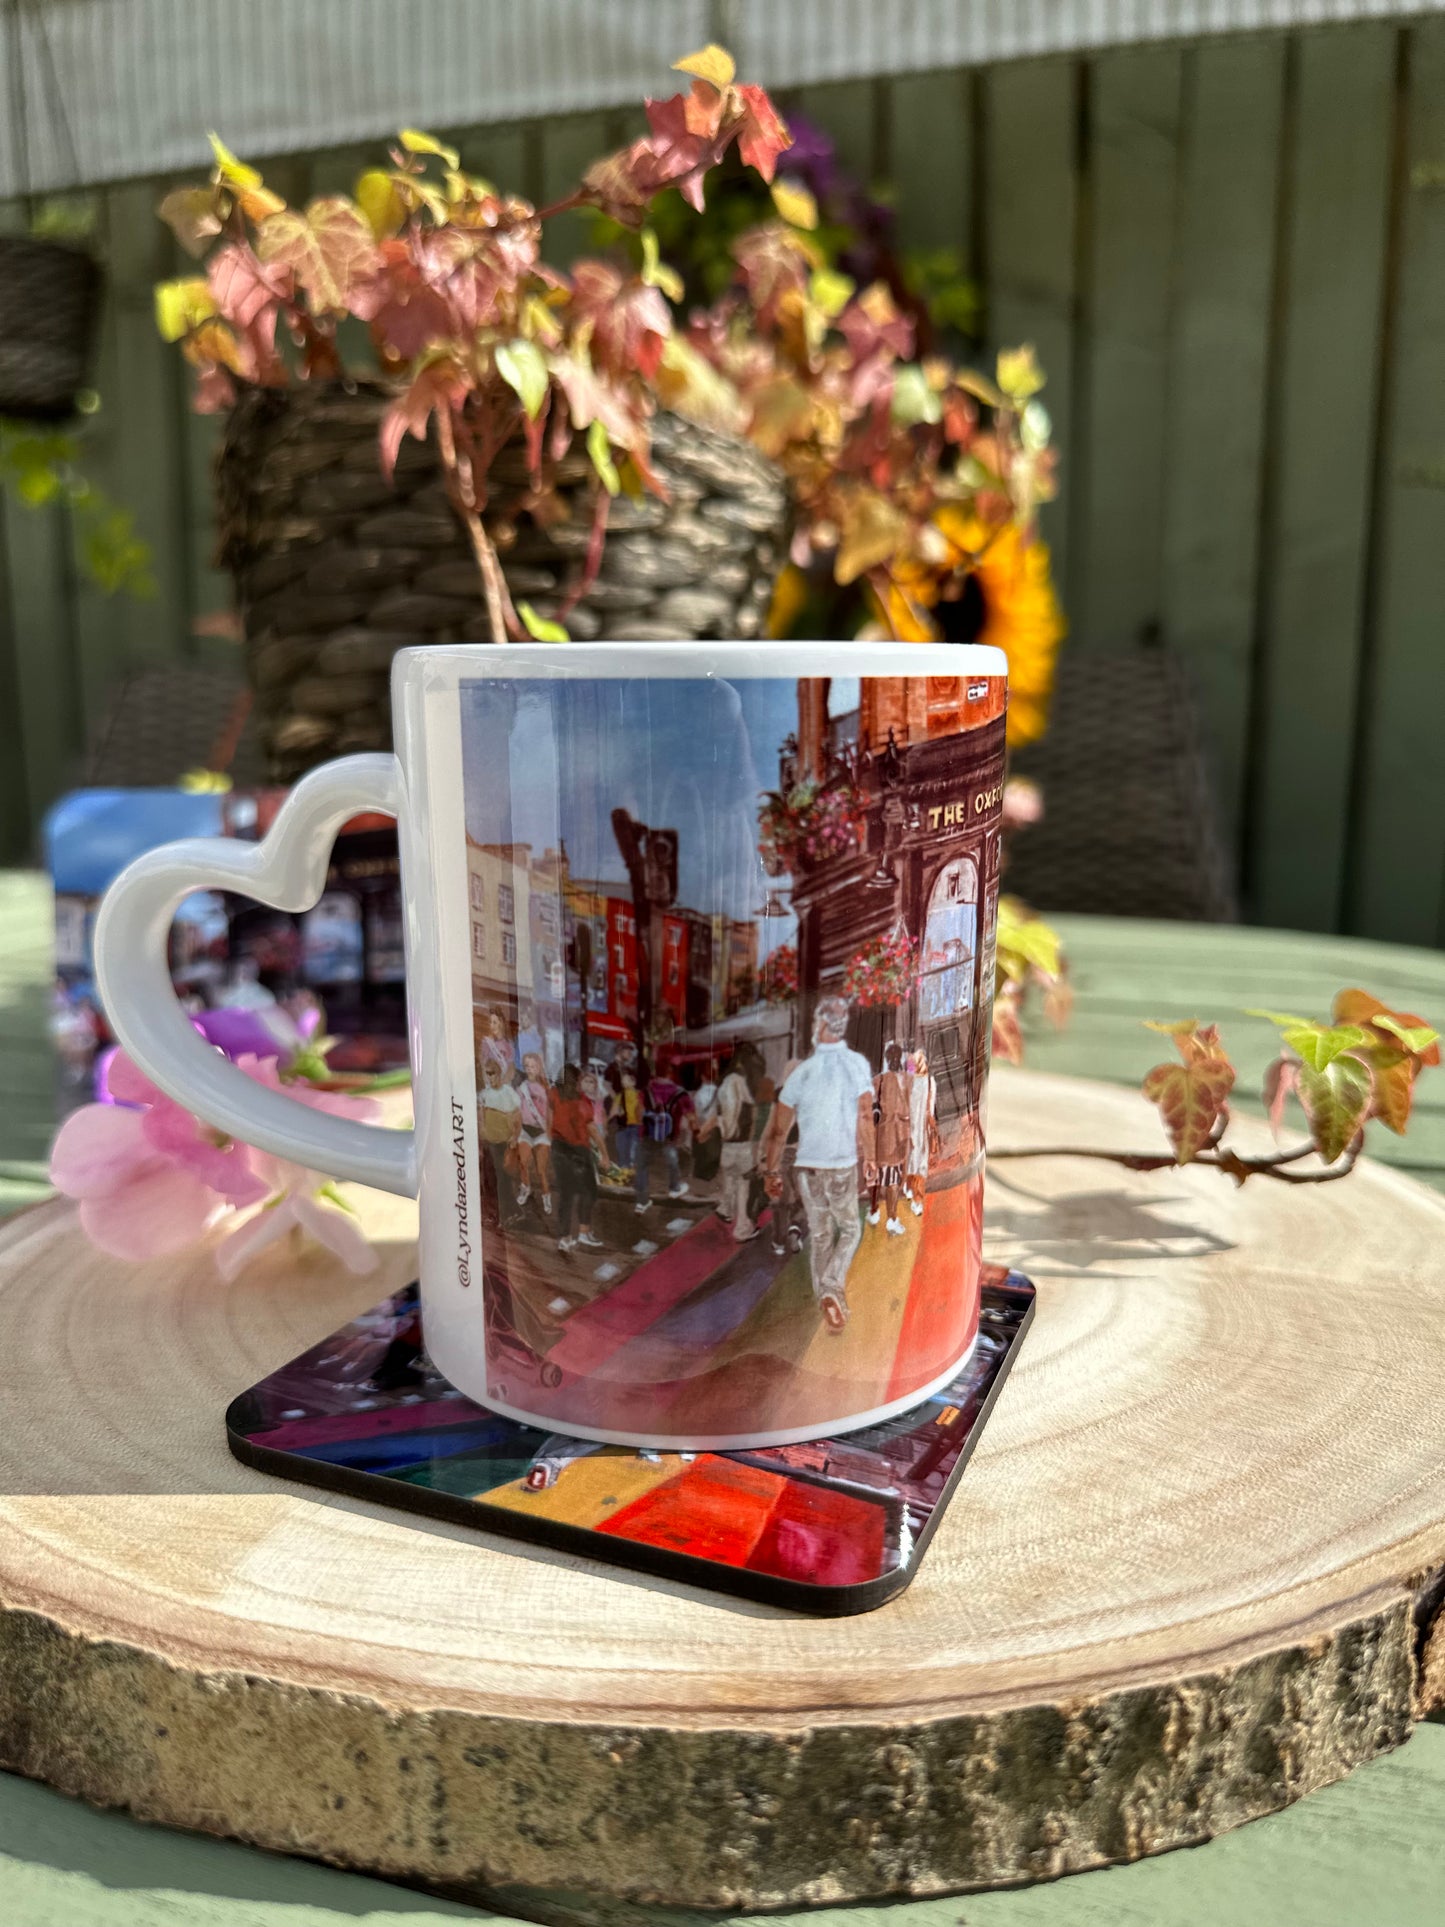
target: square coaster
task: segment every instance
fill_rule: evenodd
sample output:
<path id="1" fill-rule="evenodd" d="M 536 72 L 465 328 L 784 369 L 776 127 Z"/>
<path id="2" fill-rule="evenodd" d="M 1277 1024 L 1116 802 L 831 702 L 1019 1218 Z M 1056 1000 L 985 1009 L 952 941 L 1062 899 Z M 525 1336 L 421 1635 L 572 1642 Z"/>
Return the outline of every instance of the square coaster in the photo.
<path id="1" fill-rule="evenodd" d="M 1021 1274 L 985 1267 L 978 1343 L 966 1367 L 946 1389 L 881 1425 L 809 1443 L 738 1452 L 656 1452 L 595 1443 L 519 1423 L 468 1400 L 435 1369 L 423 1348 L 417 1286 L 408 1286 L 240 1395 L 226 1411 L 228 1442 L 237 1459 L 265 1471 L 384 1504 L 723 1591 L 820 1614 L 849 1614 L 878 1606 L 908 1585 L 982 1430 L 1034 1311 L 1035 1287 Z"/>

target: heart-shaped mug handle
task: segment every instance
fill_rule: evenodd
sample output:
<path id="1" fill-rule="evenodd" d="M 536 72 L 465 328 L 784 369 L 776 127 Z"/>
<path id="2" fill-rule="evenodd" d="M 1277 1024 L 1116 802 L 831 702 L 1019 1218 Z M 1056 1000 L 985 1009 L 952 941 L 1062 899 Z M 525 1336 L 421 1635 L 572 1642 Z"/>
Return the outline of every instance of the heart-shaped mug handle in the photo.
<path id="1" fill-rule="evenodd" d="M 185 897 L 198 890 L 228 890 L 282 911 L 301 912 L 315 906 L 324 889 L 335 835 L 345 822 L 362 811 L 398 816 L 403 791 L 399 766 L 391 755 L 369 754 L 338 759 L 310 773 L 291 791 L 264 840 L 254 846 L 223 838 L 191 839 L 166 844 L 136 859 L 115 879 L 103 899 L 94 934 L 95 973 L 103 1007 L 121 1045 L 158 1088 L 217 1129 L 300 1165 L 411 1197 L 417 1190 L 415 1135 L 320 1113 L 247 1077 L 202 1038 L 179 1005 L 169 976 L 168 941 L 174 913 Z"/>

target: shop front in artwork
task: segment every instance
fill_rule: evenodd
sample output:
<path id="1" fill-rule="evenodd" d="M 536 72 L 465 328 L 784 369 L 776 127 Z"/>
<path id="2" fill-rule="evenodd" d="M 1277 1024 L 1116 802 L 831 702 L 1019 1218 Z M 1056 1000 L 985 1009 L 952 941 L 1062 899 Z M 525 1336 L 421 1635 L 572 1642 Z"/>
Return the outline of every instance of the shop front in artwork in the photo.
<path id="1" fill-rule="evenodd" d="M 835 850 L 795 833 L 791 901 L 798 920 L 800 981 L 853 1001 L 852 1038 L 864 1056 L 881 1065 L 887 1044 L 896 1041 L 911 1058 L 921 1052 L 937 1085 L 937 1116 L 947 1150 L 968 1152 L 989 1051 L 1004 754 L 1004 696 L 1001 681 L 864 679 L 855 708 L 831 714 L 827 684 L 799 684 L 799 728 L 780 759 L 780 794 L 843 798 L 854 833 Z"/>

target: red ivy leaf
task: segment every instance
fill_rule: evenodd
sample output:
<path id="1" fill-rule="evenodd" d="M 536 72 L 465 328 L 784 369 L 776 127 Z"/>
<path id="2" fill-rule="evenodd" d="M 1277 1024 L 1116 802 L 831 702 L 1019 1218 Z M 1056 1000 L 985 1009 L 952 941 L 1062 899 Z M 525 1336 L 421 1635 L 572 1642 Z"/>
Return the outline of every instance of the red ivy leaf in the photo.
<path id="1" fill-rule="evenodd" d="M 1235 1070 L 1222 1050 L 1216 1026 L 1199 1026 L 1195 1019 L 1173 1024 L 1150 1023 L 1148 1027 L 1172 1036 L 1183 1062 L 1157 1065 L 1143 1079 L 1143 1094 L 1158 1106 L 1178 1164 L 1190 1163 L 1205 1145 L 1221 1115 L 1235 1080 Z"/>
<path id="2" fill-rule="evenodd" d="M 734 91 L 746 110 L 739 139 L 739 154 L 744 163 L 758 172 L 766 183 L 773 181 L 777 156 L 792 145 L 792 137 L 765 90 L 755 85 L 742 85 Z"/>
<path id="3" fill-rule="evenodd" d="M 1206 1144 L 1234 1082 L 1234 1070 L 1224 1061 L 1206 1064 L 1160 1064 L 1151 1069 L 1143 1081 L 1143 1095 L 1159 1107 L 1163 1124 L 1173 1146 L 1177 1164 L 1188 1164 Z"/>
<path id="4" fill-rule="evenodd" d="M 1263 1098 L 1272 1127 L 1277 1138 L 1280 1133 L 1288 1097 L 1297 1090 L 1299 1063 L 1294 1057 L 1281 1054 L 1267 1069 L 1263 1084 Z"/>
<path id="5" fill-rule="evenodd" d="M 292 296 L 292 274 L 283 264 L 265 264 L 245 242 L 234 242 L 219 250 L 207 265 L 207 277 L 218 312 L 241 330 L 250 330 L 269 308 L 273 310 Z"/>
<path id="6" fill-rule="evenodd" d="M 1395 1134 L 1404 1136 L 1412 1109 L 1414 1085 L 1417 1067 L 1413 1058 L 1405 1051 L 1391 1051 L 1382 1046 L 1371 1050 L 1367 1055 L 1375 1079 L 1370 1113 Z"/>
<path id="7" fill-rule="evenodd" d="M 408 433 L 420 440 L 425 440 L 432 413 L 441 407 L 452 407 L 465 392 L 466 385 L 456 364 L 448 357 L 440 357 L 421 368 L 405 391 L 387 409 L 383 417 L 380 436 L 382 471 L 389 479 L 394 471 L 402 440 Z"/>
<path id="8" fill-rule="evenodd" d="M 311 202 L 304 214 L 288 208 L 267 217 L 257 230 L 257 252 L 262 260 L 291 270 L 310 299 L 313 313 L 346 313 L 353 288 L 375 264 L 376 247 L 371 228 L 354 204 L 342 196 L 323 196 Z"/>
<path id="9" fill-rule="evenodd" d="M 994 1002 L 992 1030 L 992 1053 L 1007 1062 L 1017 1065 L 1023 1062 L 1023 1043 L 1017 1004 L 1014 998 L 1000 995 Z"/>

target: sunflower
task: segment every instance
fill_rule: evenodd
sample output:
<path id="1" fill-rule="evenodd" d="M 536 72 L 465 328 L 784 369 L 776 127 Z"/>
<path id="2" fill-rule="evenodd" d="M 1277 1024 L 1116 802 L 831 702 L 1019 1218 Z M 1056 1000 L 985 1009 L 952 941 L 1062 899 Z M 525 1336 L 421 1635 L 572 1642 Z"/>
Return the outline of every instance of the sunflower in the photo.
<path id="1" fill-rule="evenodd" d="M 915 555 L 891 565 L 886 591 L 879 597 L 880 613 L 891 635 L 900 640 L 974 641 L 1003 649 L 1009 663 L 1008 745 L 1016 749 L 1036 740 L 1044 733 L 1058 647 L 1067 629 L 1053 586 L 1047 546 L 1037 538 L 1026 541 L 1013 523 L 992 531 L 966 509 L 944 504 L 933 517 L 933 526 L 942 539 L 941 551 L 925 560 Z"/>

